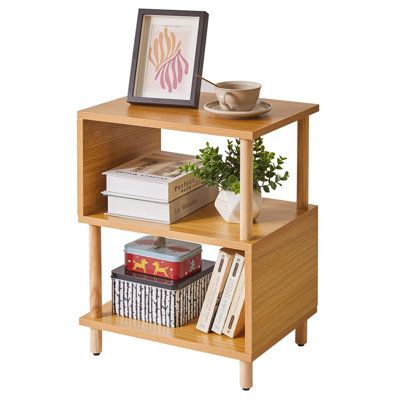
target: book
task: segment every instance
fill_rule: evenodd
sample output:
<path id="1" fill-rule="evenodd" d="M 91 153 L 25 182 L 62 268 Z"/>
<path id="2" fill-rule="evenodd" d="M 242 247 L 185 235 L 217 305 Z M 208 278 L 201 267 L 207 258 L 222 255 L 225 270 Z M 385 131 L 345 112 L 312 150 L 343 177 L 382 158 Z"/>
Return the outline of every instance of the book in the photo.
<path id="1" fill-rule="evenodd" d="M 221 334 L 224 326 L 235 291 L 239 281 L 244 264 L 245 259 L 243 253 L 236 253 L 233 260 L 226 283 L 223 292 L 216 315 L 211 330 L 216 333 Z"/>
<path id="2" fill-rule="evenodd" d="M 211 202 L 215 200 L 218 194 L 218 188 L 203 185 L 192 191 L 168 203 L 152 201 L 134 198 L 126 195 L 107 191 L 101 193 L 108 197 L 108 214 L 113 215 L 159 222 L 166 223 L 173 223 Z"/>
<path id="3" fill-rule="evenodd" d="M 228 315 L 226 319 L 222 333 L 232 338 L 236 337 L 244 328 L 245 319 L 244 321 L 245 286 L 245 268 L 243 268 L 232 300 L 232 303 L 229 309 Z"/>
<path id="4" fill-rule="evenodd" d="M 190 173 L 180 171 L 180 167 L 184 166 L 189 162 L 198 162 L 194 156 L 182 154 L 159 151 L 136 158 L 103 173 L 106 177 L 106 191 L 116 193 L 122 194 L 145 200 L 166 202 L 170 202 L 203 185 L 201 181 Z"/>
<path id="5" fill-rule="evenodd" d="M 222 294 L 235 253 L 235 251 L 227 248 L 222 248 L 219 252 L 211 278 L 200 314 L 196 327 L 198 329 L 206 333 L 210 331 L 215 315 L 217 311 Z"/>

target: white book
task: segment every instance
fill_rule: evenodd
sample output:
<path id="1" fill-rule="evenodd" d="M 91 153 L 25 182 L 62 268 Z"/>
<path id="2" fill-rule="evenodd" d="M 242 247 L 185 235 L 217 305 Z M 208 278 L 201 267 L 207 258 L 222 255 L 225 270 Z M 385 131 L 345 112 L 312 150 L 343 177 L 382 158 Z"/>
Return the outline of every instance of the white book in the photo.
<path id="1" fill-rule="evenodd" d="M 236 337 L 244 328 L 244 318 L 245 288 L 245 268 L 243 268 L 235 292 L 224 326 L 222 333 L 232 338 Z"/>
<path id="2" fill-rule="evenodd" d="M 230 306 L 232 302 L 235 291 L 239 281 L 244 264 L 245 259 L 243 255 L 239 253 L 236 253 L 231 266 L 230 270 L 224 289 L 223 293 L 212 327 L 212 331 L 216 333 L 221 334 L 229 311 Z"/>
<path id="3" fill-rule="evenodd" d="M 198 329 L 206 333 L 210 331 L 223 291 L 224 286 L 235 254 L 234 250 L 222 248 L 219 253 L 211 278 L 203 304 L 196 327 Z"/>
<path id="4" fill-rule="evenodd" d="M 136 158 L 103 173 L 106 177 L 106 191 L 153 201 L 170 202 L 178 198 L 202 185 L 202 182 L 191 174 L 181 171 L 180 168 L 190 162 L 198 162 L 194 156 L 182 154 L 159 151 Z"/>
<path id="5" fill-rule="evenodd" d="M 218 188 L 204 185 L 188 193 L 169 203 L 151 201 L 139 199 L 116 193 L 106 191 L 102 192 L 108 199 L 108 214 L 113 215 L 159 222 L 166 223 L 173 223 L 211 202 L 215 200 L 218 194 Z"/>

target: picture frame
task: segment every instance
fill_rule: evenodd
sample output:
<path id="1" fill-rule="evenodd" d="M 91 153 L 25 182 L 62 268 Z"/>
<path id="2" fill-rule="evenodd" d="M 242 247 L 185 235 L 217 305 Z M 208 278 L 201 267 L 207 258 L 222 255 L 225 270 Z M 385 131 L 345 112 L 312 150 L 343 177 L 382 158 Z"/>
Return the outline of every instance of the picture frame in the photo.
<path id="1" fill-rule="evenodd" d="M 180 106 L 197 108 L 199 103 L 202 73 L 208 22 L 208 13 L 203 11 L 164 10 L 150 9 L 139 9 L 136 30 L 128 92 L 127 101 L 132 104 L 152 104 L 174 106 Z"/>

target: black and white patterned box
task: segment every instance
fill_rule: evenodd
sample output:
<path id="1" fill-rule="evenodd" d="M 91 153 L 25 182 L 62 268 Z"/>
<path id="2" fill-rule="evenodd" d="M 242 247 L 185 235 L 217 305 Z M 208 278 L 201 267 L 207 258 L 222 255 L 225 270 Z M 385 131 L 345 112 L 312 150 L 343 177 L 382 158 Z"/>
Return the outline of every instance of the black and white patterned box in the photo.
<path id="1" fill-rule="evenodd" d="M 199 315 L 207 290 L 214 264 L 212 261 L 203 260 L 201 271 L 190 277 L 177 281 L 143 274 L 125 270 L 125 266 L 122 266 L 112 271 L 112 307 L 113 314 L 172 327 L 177 327 L 183 325 Z"/>

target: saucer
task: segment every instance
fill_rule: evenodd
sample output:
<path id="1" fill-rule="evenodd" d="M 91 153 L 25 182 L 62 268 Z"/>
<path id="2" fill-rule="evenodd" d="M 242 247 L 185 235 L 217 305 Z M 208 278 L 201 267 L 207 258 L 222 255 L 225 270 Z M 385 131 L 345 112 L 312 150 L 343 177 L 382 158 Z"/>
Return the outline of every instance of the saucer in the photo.
<path id="1" fill-rule="evenodd" d="M 204 110 L 222 117 L 229 118 L 249 118 L 264 114 L 271 111 L 272 107 L 270 104 L 262 100 L 258 100 L 256 106 L 252 110 L 248 111 L 229 111 L 221 109 L 219 101 L 213 101 L 209 102 L 204 105 Z"/>

